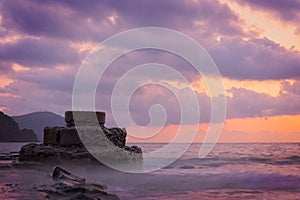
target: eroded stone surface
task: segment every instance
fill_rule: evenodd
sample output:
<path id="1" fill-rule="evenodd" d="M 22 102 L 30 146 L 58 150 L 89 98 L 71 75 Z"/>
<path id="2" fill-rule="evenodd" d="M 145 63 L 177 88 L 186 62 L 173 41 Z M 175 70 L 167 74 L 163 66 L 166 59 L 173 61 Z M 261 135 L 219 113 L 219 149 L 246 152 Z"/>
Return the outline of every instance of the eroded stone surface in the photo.
<path id="1" fill-rule="evenodd" d="M 52 145 L 69 146 L 82 144 L 81 138 L 79 136 L 76 128 L 74 127 L 45 127 L 44 130 L 44 139 L 43 143 L 48 145 Z M 97 127 L 91 126 L 91 128 L 97 130 L 101 129 L 108 139 L 115 145 L 122 148 L 125 147 L 127 134 L 126 129 L 118 128 L 114 127 L 116 128 Z M 77 128 L 81 128 L 83 127 L 79 127 Z M 85 134 L 89 134 L 88 132 Z"/>
<path id="2" fill-rule="evenodd" d="M 102 164 L 95 158 L 89 153 L 83 145 L 71 146 L 67 146 L 65 147 L 57 145 L 49 145 L 32 143 L 23 146 L 20 151 L 19 159 L 18 160 L 22 162 L 26 161 L 35 162 L 47 163 L 52 164 L 60 163 L 65 164 L 85 164 Z M 142 162 L 142 156 L 141 149 L 136 147 L 129 147 L 125 146 L 124 148 L 114 147 L 108 144 L 100 148 L 96 147 L 93 151 L 93 155 L 97 155 L 97 158 L 109 162 L 122 162 Z"/>
<path id="3" fill-rule="evenodd" d="M 91 125 L 105 124 L 105 112 L 101 112 L 85 111 L 66 111 L 65 114 L 65 122 L 66 122 L 68 127 L 70 127 L 75 126 L 75 122 L 78 123 L 76 126 L 78 125 L 82 126 L 83 125 L 93 126 Z M 96 119 L 96 124 L 95 122 Z M 75 117 L 75 121 L 74 119 Z"/>

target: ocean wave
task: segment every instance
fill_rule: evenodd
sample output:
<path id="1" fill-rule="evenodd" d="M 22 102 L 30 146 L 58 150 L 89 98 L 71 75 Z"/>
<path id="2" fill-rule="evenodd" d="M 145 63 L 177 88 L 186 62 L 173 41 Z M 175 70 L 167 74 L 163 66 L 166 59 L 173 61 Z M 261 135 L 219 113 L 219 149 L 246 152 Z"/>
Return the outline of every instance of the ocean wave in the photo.
<path id="1" fill-rule="evenodd" d="M 163 188 L 167 190 L 172 189 L 168 187 L 177 188 L 178 191 L 182 190 L 195 191 L 211 189 L 239 189 L 262 190 L 272 190 L 293 191 L 300 192 L 300 176 L 285 176 L 278 174 L 267 174 L 245 173 L 231 173 L 229 174 L 203 175 L 199 176 L 186 175 L 182 176 L 170 175 L 161 175 L 156 179 L 152 177 L 153 182 L 155 182 L 161 189 Z M 147 181 L 146 181 L 148 185 L 152 183 Z M 143 179 L 147 180 L 147 178 Z"/>
<path id="2" fill-rule="evenodd" d="M 275 158 L 256 157 L 252 157 L 228 158 L 221 157 L 201 158 L 202 159 L 196 158 L 180 159 L 176 161 L 173 165 L 174 166 L 181 166 L 182 164 L 187 165 L 192 165 L 196 167 L 198 166 L 202 166 L 219 167 L 225 165 L 249 164 L 254 163 L 252 164 L 258 163 L 270 165 L 296 165 L 300 164 L 300 157 L 298 156 L 291 156 L 283 158 L 279 158 L 273 157 Z"/>

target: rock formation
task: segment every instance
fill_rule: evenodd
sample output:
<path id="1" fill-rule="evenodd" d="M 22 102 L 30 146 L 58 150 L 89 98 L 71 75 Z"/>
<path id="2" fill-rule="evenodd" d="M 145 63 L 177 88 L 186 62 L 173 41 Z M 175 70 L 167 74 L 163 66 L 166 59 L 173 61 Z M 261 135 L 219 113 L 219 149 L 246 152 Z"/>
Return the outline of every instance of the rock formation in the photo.
<path id="1" fill-rule="evenodd" d="M 101 112 L 75 112 L 67 111 L 65 114 L 66 127 L 44 127 L 44 137 L 43 144 L 28 144 L 22 147 L 20 151 L 19 161 L 55 162 L 63 163 L 98 162 L 97 159 L 102 161 L 113 162 L 141 161 L 142 157 L 142 149 L 136 146 L 126 146 L 126 138 L 127 134 L 126 129 L 118 128 L 109 128 L 105 127 L 105 113 Z"/>
<path id="2" fill-rule="evenodd" d="M 84 199 L 95 200 L 99 199 L 108 200 L 117 200 L 121 199 L 117 196 L 108 192 L 107 190 L 107 186 L 100 182 L 87 183 L 85 179 L 74 175 L 67 171 L 59 167 L 56 167 L 53 172 L 52 177 L 55 182 L 51 185 L 43 185 L 38 187 L 38 191 L 46 193 L 45 198 L 51 199 L 70 200 L 79 200 Z"/>
<path id="3" fill-rule="evenodd" d="M 2 112 L 0 112 L 0 141 L 3 142 L 36 142 L 37 140 L 36 136 L 33 130 L 29 129 L 24 129 L 20 130 L 18 123 L 12 118 Z"/>

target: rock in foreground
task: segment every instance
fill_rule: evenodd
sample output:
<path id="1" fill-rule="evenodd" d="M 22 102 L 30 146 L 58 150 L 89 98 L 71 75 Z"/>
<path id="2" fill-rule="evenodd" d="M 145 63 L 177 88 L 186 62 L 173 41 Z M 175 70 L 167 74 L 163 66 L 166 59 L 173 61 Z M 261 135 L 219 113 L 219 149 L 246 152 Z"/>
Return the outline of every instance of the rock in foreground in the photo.
<path id="1" fill-rule="evenodd" d="M 51 185 L 46 185 L 40 186 L 39 191 L 47 193 L 45 197 L 49 199 L 62 200 L 83 200 L 81 199 L 88 200 L 119 200 L 119 197 L 115 195 L 108 192 L 107 190 L 107 186 L 99 182 L 95 183 L 86 183 L 86 180 L 80 177 L 76 176 L 65 170 L 57 166 L 53 172 L 52 178 L 55 182 Z"/>

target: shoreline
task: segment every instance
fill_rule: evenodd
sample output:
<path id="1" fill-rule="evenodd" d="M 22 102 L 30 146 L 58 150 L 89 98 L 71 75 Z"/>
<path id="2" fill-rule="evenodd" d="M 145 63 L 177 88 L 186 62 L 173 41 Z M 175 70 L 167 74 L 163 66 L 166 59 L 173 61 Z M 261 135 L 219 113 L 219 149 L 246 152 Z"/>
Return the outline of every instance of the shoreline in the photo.
<path id="1" fill-rule="evenodd" d="M 224 150 L 224 145 L 217 146 L 208 158 L 200 160 L 192 157 L 193 153 L 189 157 L 182 158 L 164 169 L 145 174 L 134 174 L 124 173 L 102 166 L 87 165 L 84 163 L 76 166 L 68 164 L 59 166 L 80 177 L 84 178 L 89 181 L 100 181 L 106 183 L 109 190 L 123 199 L 153 200 L 154 199 L 195 199 L 199 198 L 216 199 L 231 198 L 235 199 L 248 198 L 254 199 L 267 198 L 297 199 L 300 192 L 300 183 L 299 168 L 298 144 L 294 145 L 283 145 L 279 147 L 275 144 L 268 150 L 263 146 L 259 146 L 262 152 L 254 152 L 249 145 L 238 145 L 235 152 L 230 144 Z M 42 184 L 51 185 L 53 181 L 51 175 L 55 166 L 43 165 L 39 163 L 27 162 L 15 162 L 18 158 L 18 152 L 14 150 L 9 153 L 0 153 L 0 183 L 2 187 L 2 193 L 0 199 L 44 199 L 43 193 L 35 191 Z M 277 156 L 273 148 L 278 149 L 278 153 L 282 152 L 279 148 L 288 148 L 290 153 Z M 199 145 L 194 145 L 192 151 L 187 153 L 197 152 Z M 237 149 L 250 148 L 240 156 L 236 157 L 242 153 Z M 148 150 L 153 147 L 148 146 Z M 221 160 L 219 156 L 223 156 Z"/>

